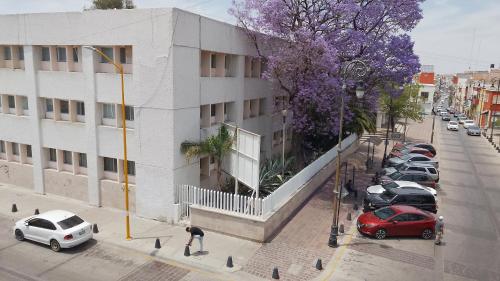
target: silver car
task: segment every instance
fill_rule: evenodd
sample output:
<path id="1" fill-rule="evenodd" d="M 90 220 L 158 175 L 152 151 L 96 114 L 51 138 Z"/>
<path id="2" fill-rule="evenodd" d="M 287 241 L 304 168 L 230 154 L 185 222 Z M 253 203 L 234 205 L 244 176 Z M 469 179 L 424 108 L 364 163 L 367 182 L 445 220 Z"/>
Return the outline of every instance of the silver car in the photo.
<path id="1" fill-rule="evenodd" d="M 418 171 L 422 172 L 426 174 L 430 177 L 437 182 L 439 181 L 439 170 L 434 166 L 430 164 L 424 163 L 410 162 L 394 167 L 388 167 L 383 169 L 382 174 L 386 175 L 390 175 L 395 172 L 398 171 Z"/>
<path id="2" fill-rule="evenodd" d="M 390 158 L 388 161 L 389 166 L 395 167 L 396 166 L 401 165 L 405 163 L 420 163 L 432 165 L 437 168 L 439 167 L 438 161 L 432 158 L 419 154 L 408 154 L 398 157 Z"/>
<path id="3" fill-rule="evenodd" d="M 473 126 L 469 126 L 467 129 L 467 135 L 478 136 L 480 136 L 481 132 L 480 128 L 478 126 L 474 125 Z"/>

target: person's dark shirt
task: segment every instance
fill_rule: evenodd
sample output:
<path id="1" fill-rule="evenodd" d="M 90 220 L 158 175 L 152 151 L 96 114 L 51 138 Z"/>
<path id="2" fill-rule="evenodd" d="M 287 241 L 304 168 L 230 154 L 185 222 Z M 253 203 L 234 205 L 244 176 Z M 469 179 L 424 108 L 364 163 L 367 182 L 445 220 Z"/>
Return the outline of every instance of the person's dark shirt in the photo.
<path id="1" fill-rule="evenodd" d="M 198 235 L 202 237 L 204 236 L 204 232 L 201 229 L 197 227 L 191 227 L 190 230 L 191 236 L 193 236 Z"/>

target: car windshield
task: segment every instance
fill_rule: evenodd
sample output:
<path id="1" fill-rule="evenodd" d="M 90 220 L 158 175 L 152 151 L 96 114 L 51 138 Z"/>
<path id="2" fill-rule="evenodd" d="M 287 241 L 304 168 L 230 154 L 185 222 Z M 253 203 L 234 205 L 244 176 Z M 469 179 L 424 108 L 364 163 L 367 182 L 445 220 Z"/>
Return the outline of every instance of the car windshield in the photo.
<path id="1" fill-rule="evenodd" d="M 409 155 L 405 155 L 398 157 L 403 160 L 407 160 L 411 158 L 413 156 L 411 155 L 407 154 Z"/>
<path id="2" fill-rule="evenodd" d="M 382 187 L 387 190 L 394 188 L 398 188 L 400 186 L 397 183 L 393 182 L 389 182 L 381 185 L 383 186 Z M 399 174 L 401 173 L 395 172 Z"/>
<path id="3" fill-rule="evenodd" d="M 375 211 L 374 210 L 374 215 L 383 220 L 384 220 L 394 215 L 395 213 L 395 212 L 392 208 L 388 207 L 384 208 L 382 208 Z"/>
<path id="4" fill-rule="evenodd" d="M 450 121 L 449 124 L 452 125 L 457 125 L 457 122 L 453 121 Z"/>
<path id="5" fill-rule="evenodd" d="M 386 201 L 391 201 L 396 195 L 393 193 L 387 190 L 383 192 L 380 196 L 380 198 Z M 384 186 L 383 186 L 384 188 L 386 187 Z"/>
<path id="6" fill-rule="evenodd" d="M 397 172 L 395 172 L 388 176 L 390 177 L 390 178 L 394 180 L 398 179 L 401 175 L 401 173 L 396 171 Z"/>
<path id="7" fill-rule="evenodd" d="M 84 222 L 81 218 L 75 215 L 71 217 L 70 217 L 59 222 L 58 223 L 64 231 L 65 230 L 71 228 L 80 224 Z"/>
<path id="8" fill-rule="evenodd" d="M 469 129 L 474 130 L 479 130 L 479 127 L 477 126 L 470 126 Z"/>

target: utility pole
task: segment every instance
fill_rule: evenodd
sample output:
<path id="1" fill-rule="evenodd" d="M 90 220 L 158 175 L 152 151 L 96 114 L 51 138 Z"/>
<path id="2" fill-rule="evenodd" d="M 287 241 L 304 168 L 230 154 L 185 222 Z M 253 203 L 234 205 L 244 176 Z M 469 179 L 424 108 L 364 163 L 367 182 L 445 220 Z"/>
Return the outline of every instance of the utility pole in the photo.
<path id="1" fill-rule="evenodd" d="M 435 125 L 435 121 L 436 113 L 434 113 L 433 118 L 432 128 L 431 137 L 431 141 L 430 139 L 431 144 L 433 144 L 434 132 Z"/>
<path id="2" fill-rule="evenodd" d="M 387 127 L 386 135 L 385 139 L 385 143 L 384 154 L 381 167 L 383 168 L 386 162 L 387 155 L 387 151 L 389 132 L 391 120 L 392 104 L 392 95 L 390 98 L 390 102 L 388 114 Z"/>

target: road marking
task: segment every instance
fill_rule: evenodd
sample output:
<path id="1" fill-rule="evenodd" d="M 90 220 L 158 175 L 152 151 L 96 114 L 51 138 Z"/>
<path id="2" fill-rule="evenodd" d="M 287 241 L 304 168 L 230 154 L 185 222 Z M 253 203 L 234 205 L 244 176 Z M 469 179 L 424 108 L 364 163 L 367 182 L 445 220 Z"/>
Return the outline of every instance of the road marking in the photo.
<path id="1" fill-rule="evenodd" d="M 342 241 L 342 245 L 338 248 L 339 252 L 336 251 L 335 257 L 332 263 L 328 265 L 328 272 L 326 276 L 322 279 L 324 281 L 329 280 L 333 275 L 336 269 L 339 264 L 339 262 L 343 256 L 346 249 L 349 244 L 353 238 L 354 234 L 353 233 L 356 228 L 355 226 L 352 226 L 349 232 L 346 236 L 348 236 L 345 241 Z"/>

